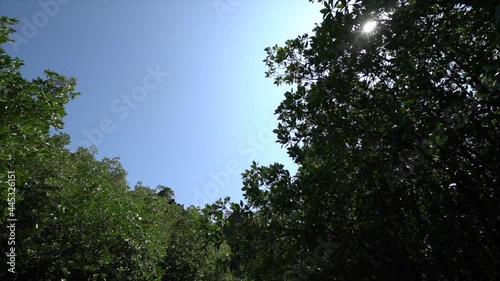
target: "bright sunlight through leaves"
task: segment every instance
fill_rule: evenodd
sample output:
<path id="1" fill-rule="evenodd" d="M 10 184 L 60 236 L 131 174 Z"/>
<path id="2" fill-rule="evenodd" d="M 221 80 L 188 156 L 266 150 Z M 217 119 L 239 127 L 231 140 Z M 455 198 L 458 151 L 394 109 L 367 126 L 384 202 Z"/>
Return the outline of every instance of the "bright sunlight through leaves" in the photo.
<path id="1" fill-rule="evenodd" d="M 370 21 L 366 23 L 365 23 L 363 27 L 363 32 L 368 33 L 372 32 L 375 28 L 377 24 L 376 21 Z"/>

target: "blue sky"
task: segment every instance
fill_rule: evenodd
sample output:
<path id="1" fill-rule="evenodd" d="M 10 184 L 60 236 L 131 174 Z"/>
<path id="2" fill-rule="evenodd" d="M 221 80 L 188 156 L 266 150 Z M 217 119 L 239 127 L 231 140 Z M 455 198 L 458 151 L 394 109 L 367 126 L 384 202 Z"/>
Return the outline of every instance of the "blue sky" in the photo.
<path id="1" fill-rule="evenodd" d="M 65 130 L 72 138 L 71 148 L 82 145 L 96 144 L 100 157 L 119 157 L 128 174 L 128 180 L 132 187 L 139 180 L 152 188 L 160 184 L 170 186 L 175 192 L 177 201 L 188 206 L 210 203 L 221 197 L 229 196 L 234 200 L 242 199 L 241 173 L 254 161 L 265 165 L 278 161 L 295 170 L 284 149 L 275 143 L 276 137 L 271 133 L 275 125 L 274 111 L 288 87 L 277 88 L 271 79 L 265 79 L 264 49 L 312 30 L 321 17 L 319 5 L 297 0 L 285 1 L 230 0 L 212 1 L 148 1 L 64 0 L 14 1 L 0 0 L 1 14 L 21 19 L 16 37 L 17 43 L 5 47 L 8 52 L 25 60 L 23 74 L 27 77 L 40 76 L 45 68 L 78 78 L 78 90 L 83 94 L 66 106 L 68 115 L 65 119 Z"/>

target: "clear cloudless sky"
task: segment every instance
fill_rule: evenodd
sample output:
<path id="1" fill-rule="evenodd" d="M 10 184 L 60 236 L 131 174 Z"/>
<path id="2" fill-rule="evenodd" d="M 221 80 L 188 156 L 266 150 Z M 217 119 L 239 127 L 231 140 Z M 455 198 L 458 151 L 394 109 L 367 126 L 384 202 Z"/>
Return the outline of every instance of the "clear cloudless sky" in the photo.
<path id="1" fill-rule="evenodd" d="M 117 156 L 127 171 L 129 184 L 133 187 L 138 180 L 153 188 L 160 184 L 171 187 L 175 191 L 177 203 L 202 206 L 226 195 L 237 201 L 242 199 L 241 173 L 254 161 L 266 165 L 279 161 L 295 172 L 294 166 L 272 132 L 276 118 L 273 113 L 289 86 L 276 87 L 271 79 L 265 78 L 264 48 L 275 44 L 282 45 L 286 41 L 304 33 L 311 33 L 315 23 L 321 20 L 320 5 L 303 0 L 179 1 L 60 0 L 16 1 L 0 0 L 0 14 L 20 19 L 20 23 L 15 26 L 17 43 L 5 47 L 8 53 L 24 60 L 23 74 L 29 78 L 41 76 L 45 68 L 77 78 L 80 96 L 68 104 L 64 131 L 72 137 L 71 150 L 80 145 L 96 144 L 99 158 Z"/>

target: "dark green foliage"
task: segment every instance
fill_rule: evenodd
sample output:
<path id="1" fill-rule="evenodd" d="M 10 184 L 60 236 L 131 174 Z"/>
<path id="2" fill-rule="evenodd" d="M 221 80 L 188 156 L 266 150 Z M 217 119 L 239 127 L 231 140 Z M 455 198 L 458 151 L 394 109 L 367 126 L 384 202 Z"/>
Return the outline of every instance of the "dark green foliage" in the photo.
<path id="1" fill-rule="evenodd" d="M 231 215 L 217 217 L 227 228 L 228 238 L 239 273 L 257 280 L 481 280 L 499 280 L 500 249 L 498 245 L 500 217 L 500 158 L 499 34 L 495 16 L 496 3 L 479 1 L 457 3 L 457 1 L 360 1 L 354 4 L 343 1 L 324 1 L 324 21 L 314 29 L 314 35 L 307 34 L 266 50 L 267 76 L 275 78 L 275 85 L 288 84 L 294 86 L 276 110 L 280 123 L 275 131 L 300 170 L 293 177 L 279 164 L 263 167 L 254 164 L 244 175 L 245 205 L 233 204 L 229 207 Z M 369 34 L 362 31 L 363 24 L 373 20 L 378 23 Z M 232 221 L 235 212 L 241 220 L 235 225 Z"/>

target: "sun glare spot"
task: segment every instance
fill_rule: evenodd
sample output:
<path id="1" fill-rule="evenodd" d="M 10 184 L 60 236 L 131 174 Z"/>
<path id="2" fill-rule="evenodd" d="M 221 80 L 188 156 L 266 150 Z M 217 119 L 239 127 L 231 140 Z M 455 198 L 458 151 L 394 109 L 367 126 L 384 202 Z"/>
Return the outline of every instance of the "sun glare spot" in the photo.
<path id="1" fill-rule="evenodd" d="M 375 28 L 377 24 L 376 21 L 370 21 L 366 23 L 365 23 L 363 27 L 363 32 L 368 33 L 372 32 Z"/>

